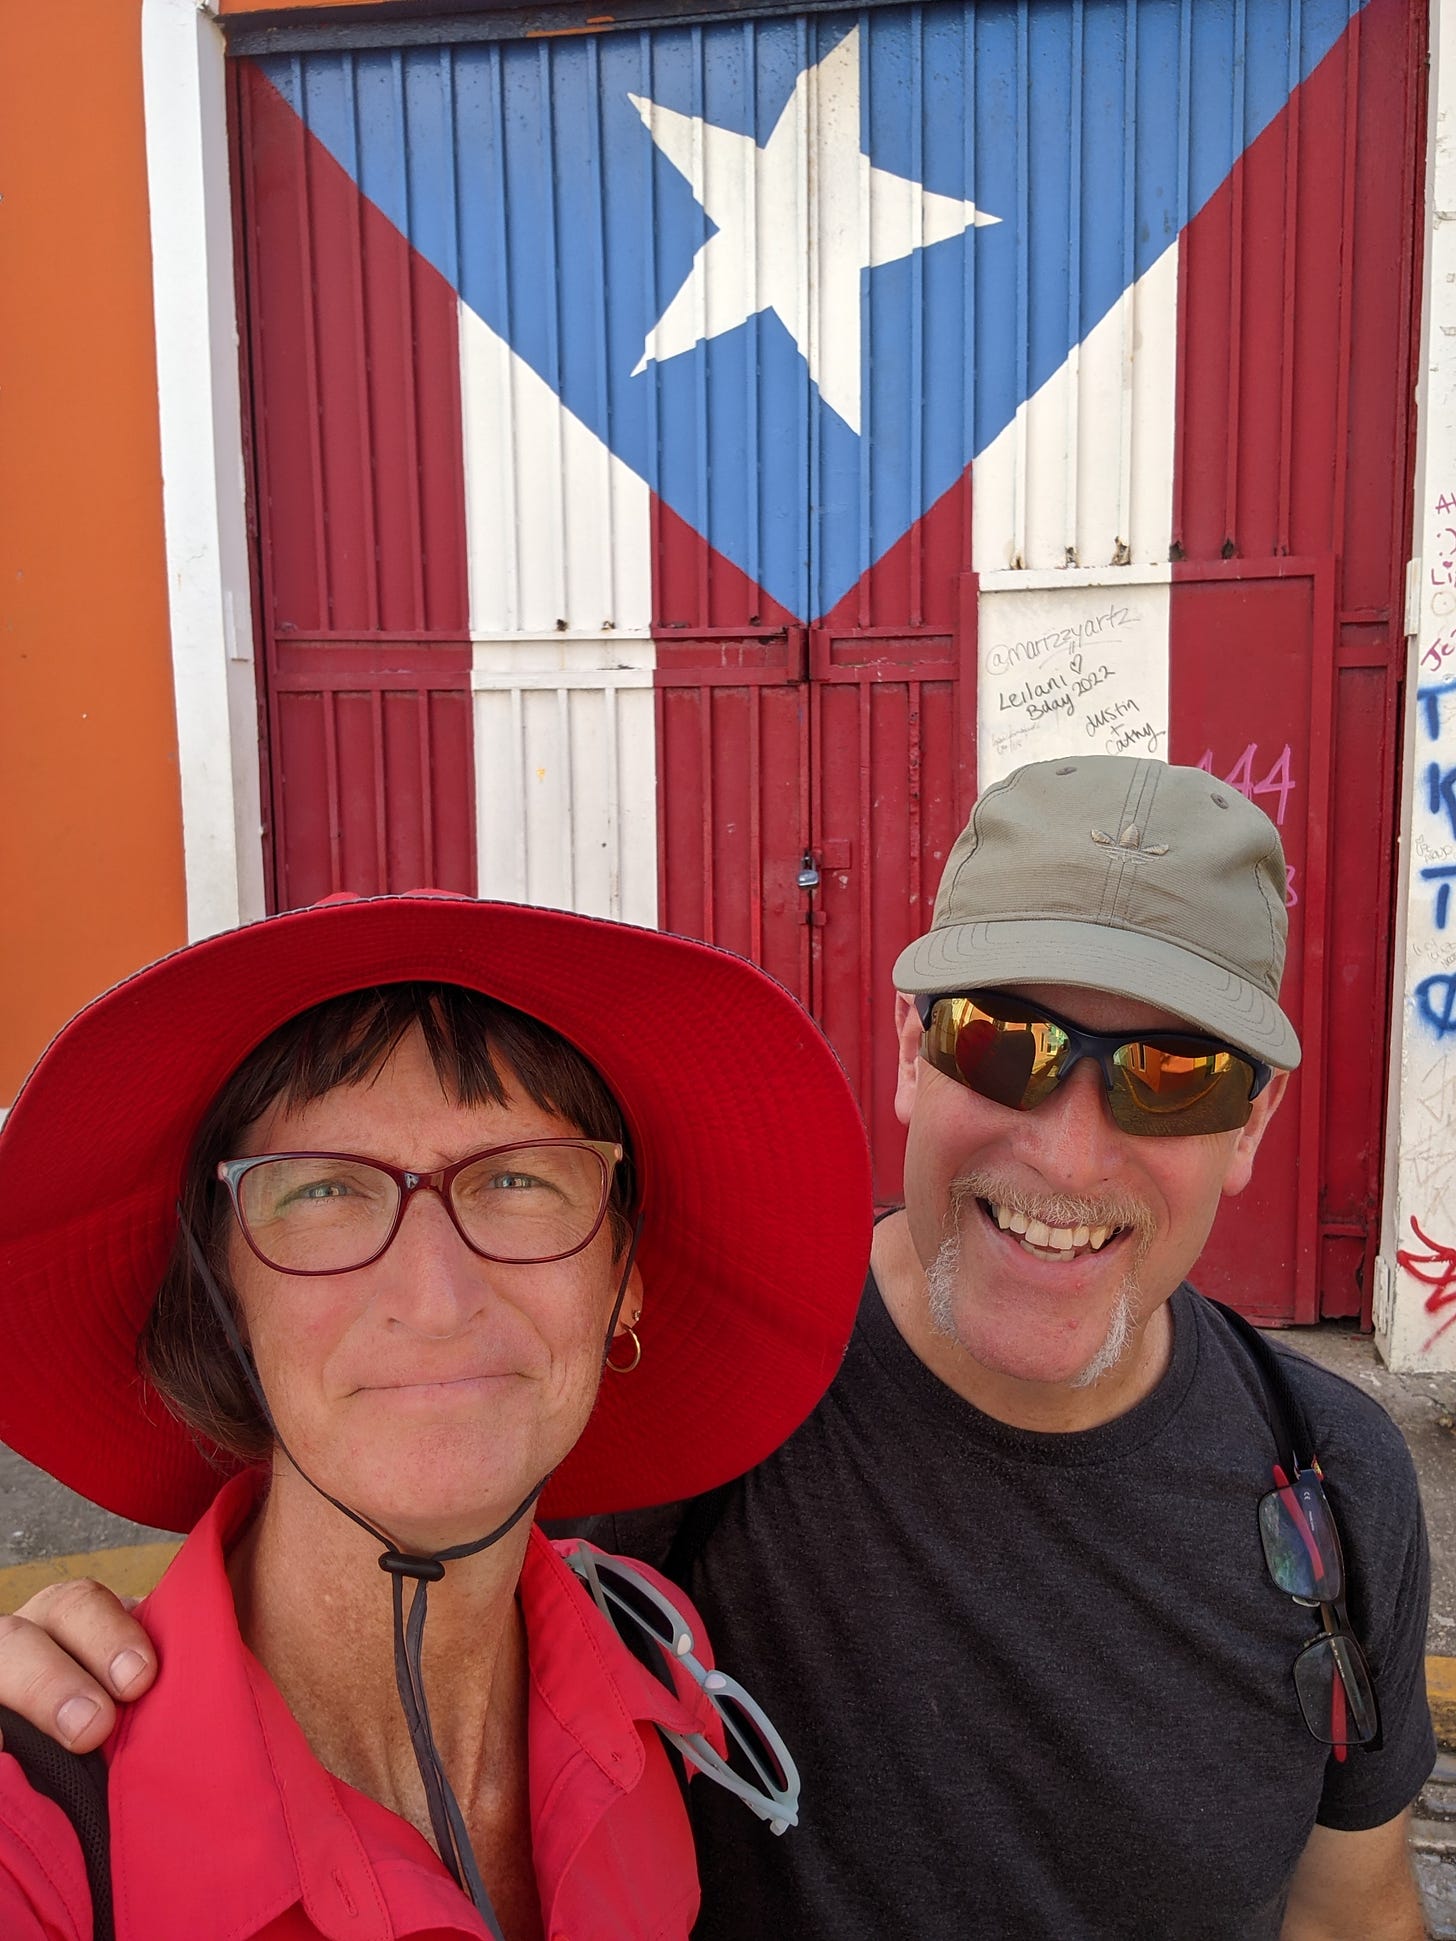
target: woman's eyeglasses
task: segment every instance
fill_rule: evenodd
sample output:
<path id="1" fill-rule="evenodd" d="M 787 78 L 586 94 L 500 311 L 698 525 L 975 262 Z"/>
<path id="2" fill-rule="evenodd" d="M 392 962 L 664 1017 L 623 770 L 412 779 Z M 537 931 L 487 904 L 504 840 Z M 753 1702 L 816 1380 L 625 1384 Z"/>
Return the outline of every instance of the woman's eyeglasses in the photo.
<path id="1" fill-rule="evenodd" d="M 1021 1111 L 1031 1111 L 1054 1093 L 1081 1059 L 1092 1058 L 1101 1070 L 1113 1120 L 1122 1131 L 1137 1136 L 1182 1136 L 1233 1131 L 1248 1123 L 1253 1100 L 1271 1079 L 1270 1067 L 1217 1040 L 1190 1033 L 1107 1034 L 1083 1030 L 1051 1013 L 997 992 L 921 996 L 915 1000 L 924 1030 L 921 1056 L 936 1070 L 991 1101 Z"/>
<path id="2" fill-rule="evenodd" d="M 606 1215 L 615 1167 L 623 1158 L 623 1146 L 612 1142 L 566 1137 L 485 1149 L 433 1172 L 411 1171 L 360 1155 L 324 1152 L 266 1154 L 220 1162 L 216 1176 L 226 1185 L 245 1241 L 258 1259 L 281 1272 L 302 1276 L 348 1272 L 376 1261 L 394 1240 L 411 1195 L 424 1190 L 438 1193 L 461 1239 L 477 1255 L 503 1263 L 542 1264 L 567 1258 L 589 1245 Z"/>
<path id="3" fill-rule="evenodd" d="M 1300 1604 L 1319 1610 L 1322 1629 L 1296 1656 L 1293 1679 L 1304 1720 L 1311 1735 L 1343 1757 L 1346 1746 L 1369 1744 L 1379 1736 L 1379 1718 L 1372 1682 L 1363 1651 L 1350 1628 L 1344 1603 L 1345 1579 L 1341 1542 L 1317 1467 L 1298 1471 L 1291 1482 L 1281 1464 L 1273 1465 L 1276 1488 L 1260 1499 L 1259 1526 L 1267 1567 L 1274 1584 Z"/>
<path id="4" fill-rule="evenodd" d="M 728 1754 L 726 1760 L 702 1734 L 684 1735 L 659 1724 L 658 1729 L 684 1760 L 739 1798 L 777 1834 L 797 1824 L 800 1787 L 798 1770 L 781 1736 L 753 1697 L 727 1673 L 706 1668 L 694 1654 L 694 1636 L 675 1606 L 651 1580 L 623 1559 L 580 1543 L 564 1557 L 619 1634 L 626 1622 L 686 1673 L 711 1701 L 723 1724 Z"/>

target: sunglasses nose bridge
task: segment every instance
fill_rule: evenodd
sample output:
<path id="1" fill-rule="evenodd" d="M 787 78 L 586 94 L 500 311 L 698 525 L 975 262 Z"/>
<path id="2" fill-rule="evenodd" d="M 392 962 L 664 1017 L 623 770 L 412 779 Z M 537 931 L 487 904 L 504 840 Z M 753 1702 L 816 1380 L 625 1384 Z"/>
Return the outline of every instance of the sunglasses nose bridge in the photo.
<path id="1" fill-rule="evenodd" d="M 1116 1130 L 1096 1049 L 1068 1047 L 1055 1081 L 1035 1107 L 1022 1111 L 1007 1132 L 1020 1157 L 1057 1193 L 1087 1197 L 1104 1191 L 1117 1165 Z M 1087 1058 L 1092 1062 L 1089 1071 L 1079 1078 L 1076 1068 Z"/>
<path id="2" fill-rule="evenodd" d="M 1077 1067 L 1088 1059 L 1096 1066 L 1101 1082 L 1100 1088 L 1103 1095 L 1110 1098 L 1116 1083 L 1116 1070 L 1114 1062 L 1114 1047 L 1066 1027 L 1062 1027 L 1066 1042 L 1055 1063 L 1055 1075 L 1049 1099 L 1055 1097 L 1067 1087 Z"/>
<path id="3" fill-rule="evenodd" d="M 1054 1066 L 1058 1088 L 1066 1083 L 1079 1065 L 1090 1059 L 1097 1065 L 1105 1085 L 1111 1084 L 1111 1060 L 1105 1048 L 1093 1043 L 1080 1034 L 1063 1028 L 1064 1046 L 1055 1057 Z"/>

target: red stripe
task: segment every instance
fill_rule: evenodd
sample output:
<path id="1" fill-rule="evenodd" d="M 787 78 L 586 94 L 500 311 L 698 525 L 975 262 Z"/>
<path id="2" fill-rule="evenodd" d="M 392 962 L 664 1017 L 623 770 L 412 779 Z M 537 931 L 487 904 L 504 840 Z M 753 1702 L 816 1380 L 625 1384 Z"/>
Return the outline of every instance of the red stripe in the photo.
<path id="1" fill-rule="evenodd" d="M 475 889 L 474 775 L 457 297 L 358 189 L 256 67 L 240 65 L 243 220 L 249 231 L 247 303 L 264 582 L 265 681 L 269 732 L 276 905 L 291 908 L 334 890 Z"/>
<path id="2" fill-rule="evenodd" d="M 273 564 L 273 610 L 281 626 L 356 635 L 370 631 L 468 633 L 457 295 L 360 191 L 257 69 L 245 63 L 242 76 L 248 130 L 255 373 L 269 458 L 268 547 Z"/>

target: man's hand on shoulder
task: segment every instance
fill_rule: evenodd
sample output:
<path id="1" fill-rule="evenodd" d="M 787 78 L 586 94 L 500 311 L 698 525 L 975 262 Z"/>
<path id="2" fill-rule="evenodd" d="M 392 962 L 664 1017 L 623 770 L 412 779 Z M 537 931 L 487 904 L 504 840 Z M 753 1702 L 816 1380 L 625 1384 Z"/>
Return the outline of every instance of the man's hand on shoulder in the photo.
<path id="1" fill-rule="evenodd" d="M 1408 1840 L 1409 1811 L 1381 1826 L 1363 1831 L 1349 1832 L 1316 1826 L 1296 1868 L 1280 1941 L 1426 1941 L 1427 1930 L 1411 1864 Z"/>
<path id="2" fill-rule="evenodd" d="M 145 1631 L 115 1593 L 88 1578 L 45 1586 L 13 1615 L 0 1615 L 0 1703 L 75 1752 L 89 1752 L 104 1742 L 116 1724 L 116 1703 L 138 1699 L 152 1684 L 157 1670 L 157 1654 Z"/>

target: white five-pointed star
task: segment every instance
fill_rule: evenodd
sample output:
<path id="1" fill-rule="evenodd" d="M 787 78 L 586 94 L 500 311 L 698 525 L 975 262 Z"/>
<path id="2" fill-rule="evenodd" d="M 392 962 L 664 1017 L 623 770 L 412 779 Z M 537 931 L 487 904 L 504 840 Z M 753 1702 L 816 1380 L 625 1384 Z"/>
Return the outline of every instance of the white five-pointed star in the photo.
<path id="1" fill-rule="evenodd" d="M 861 147 L 859 47 L 857 26 L 817 66 L 801 72 L 766 144 L 633 95 L 629 96 L 658 148 L 685 177 L 716 231 L 697 251 L 689 275 L 649 333 L 633 375 L 737 327 L 756 313 L 772 309 L 790 333 L 824 402 L 858 434 L 862 420 L 861 273 L 1000 218 L 872 165 Z"/>

